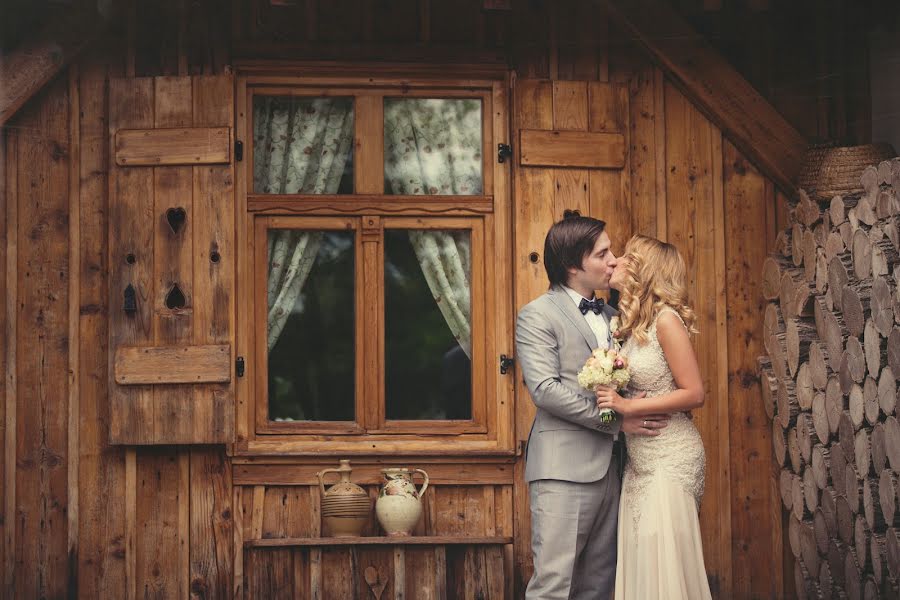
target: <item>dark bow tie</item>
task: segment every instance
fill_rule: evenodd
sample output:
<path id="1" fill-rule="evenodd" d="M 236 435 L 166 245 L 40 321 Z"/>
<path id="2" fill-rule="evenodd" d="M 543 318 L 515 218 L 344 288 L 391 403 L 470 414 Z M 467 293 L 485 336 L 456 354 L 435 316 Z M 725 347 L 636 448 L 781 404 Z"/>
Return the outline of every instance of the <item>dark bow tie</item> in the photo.
<path id="1" fill-rule="evenodd" d="M 579 303 L 578 307 L 580 311 L 584 316 L 588 311 L 592 311 L 596 314 L 600 314 L 604 305 L 604 300 L 600 298 L 595 299 L 590 301 L 582 298 L 581 302 Z"/>

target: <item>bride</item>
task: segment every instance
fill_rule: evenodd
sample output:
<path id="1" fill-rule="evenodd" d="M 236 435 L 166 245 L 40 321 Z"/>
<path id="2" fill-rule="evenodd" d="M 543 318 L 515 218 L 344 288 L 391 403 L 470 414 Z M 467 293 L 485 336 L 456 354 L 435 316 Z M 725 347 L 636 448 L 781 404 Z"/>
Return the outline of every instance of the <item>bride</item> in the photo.
<path id="1" fill-rule="evenodd" d="M 704 483 L 705 453 L 700 435 L 691 420 L 689 410 L 702 407 L 705 395 L 697 361 L 690 340 L 696 317 L 686 303 L 686 266 L 675 246 L 637 234 L 629 242 L 610 279 L 610 287 L 620 291 L 618 339 L 625 339 L 622 352 L 628 359 L 631 376 L 629 387 L 634 396 L 645 391 L 645 398 L 623 398 L 613 389 L 604 388 L 597 392 L 599 408 L 611 408 L 623 416 L 671 413 L 669 425 L 656 437 L 626 435 L 628 455 L 620 501 L 618 524 L 618 555 L 615 590 L 615 600 L 711 599 L 704 563 L 698 514 Z"/>

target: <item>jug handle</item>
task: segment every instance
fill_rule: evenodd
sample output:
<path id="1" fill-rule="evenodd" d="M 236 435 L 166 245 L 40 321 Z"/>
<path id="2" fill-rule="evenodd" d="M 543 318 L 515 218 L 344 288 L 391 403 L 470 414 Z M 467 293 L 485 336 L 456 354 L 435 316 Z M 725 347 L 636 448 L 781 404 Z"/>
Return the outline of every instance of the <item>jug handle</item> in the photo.
<path id="1" fill-rule="evenodd" d="M 415 469 L 414 472 L 419 473 L 424 477 L 424 482 L 418 492 L 418 498 L 421 499 L 425 492 L 429 484 L 429 478 L 428 473 L 421 469 Z"/>
<path id="2" fill-rule="evenodd" d="M 331 472 L 339 472 L 342 470 L 335 468 L 330 468 L 318 472 L 316 474 L 320 485 L 322 498 L 324 497 L 326 492 L 324 482 L 324 475 Z"/>

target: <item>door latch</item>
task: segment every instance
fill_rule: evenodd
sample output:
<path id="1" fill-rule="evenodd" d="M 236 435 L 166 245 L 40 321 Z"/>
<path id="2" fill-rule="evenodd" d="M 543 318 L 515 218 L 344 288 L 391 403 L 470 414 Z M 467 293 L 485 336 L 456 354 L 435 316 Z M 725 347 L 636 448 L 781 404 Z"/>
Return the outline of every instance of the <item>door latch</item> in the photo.
<path id="1" fill-rule="evenodd" d="M 500 373 L 503 375 L 507 374 L 508 370 L 513 366 L 514 362 L 514 358 L 508 356 L 504 354 L 500 354 Z"/>

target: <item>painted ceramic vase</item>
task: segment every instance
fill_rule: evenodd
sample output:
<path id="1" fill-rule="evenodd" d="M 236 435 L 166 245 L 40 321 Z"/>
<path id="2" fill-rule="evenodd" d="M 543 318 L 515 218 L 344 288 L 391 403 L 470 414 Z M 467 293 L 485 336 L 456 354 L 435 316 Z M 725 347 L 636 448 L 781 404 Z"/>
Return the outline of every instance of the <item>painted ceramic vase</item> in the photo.
<path id="1" fill-rule="evenodd" d="M 386 468 L 381 471 L 384 476 L 384 481 L 375 505 L 377 519 L 388 536 L 408 536 L 417 524 L 421 517 L 422 509 L 421 499 L 428 486 L 429 478 L 426 472 L 420 469 L 392 468 Z M 424 481 L 418 491 L 412 480 L 415 473 L 423 475 Z"/>
<path id="2" fill-rule="evenodd" d="M 361 534 L 369 519 L 372 506 L 371 500 L 364 489 L 350 481 L 352 470 L 349 460 L 340 460 L 340 468 L 326 469 L 317 473 L 321 491 L 321 513 L 323 524 L 326 534 L 335 537 L 357 537 Z M 332 472 L 340 474 L 340 481 L 332 486 L 326 491 L 324 481 L 324 476 Z"/>

